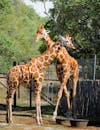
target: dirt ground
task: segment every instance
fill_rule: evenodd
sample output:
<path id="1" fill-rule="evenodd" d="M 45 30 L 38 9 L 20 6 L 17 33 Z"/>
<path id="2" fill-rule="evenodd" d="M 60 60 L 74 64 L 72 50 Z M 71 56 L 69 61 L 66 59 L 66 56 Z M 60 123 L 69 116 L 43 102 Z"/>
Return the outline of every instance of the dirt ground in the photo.
<path id="1" fill-rule="evenodd" d="M 43 126 L 38 126 L 35 119 L 35 115 L 32 116 L 29 112 L 30 111 L 14 112 L 13 113 L 13 119 L 14 123 L 11 125 L 7 124 L 5 120 L 5 113 L 6 115 L 5 111 L 0 111 L 0 130 L 100 130 L 100 127 L 93 126 L 89 126 L 82 128 L 75 127 L 71 127 L 70 123 L 69 121 L 61 122 L 61 124 L 55 123 L 57 122 L 52 121 L 52 116 L 50 116 L 44 115 L 43 118 Z"/>
<path id="2" fill-rule="evenodd" d="M 38 126 L 35 119 L 35 114 L 36 110 L 34 109 L 35 110 L 26 109 L 24 106 L 23 108 L 24 104 L 21 99 L 21 107 L 20 105 L 19 108 L 13 111 L 13 119 L 14 123 L 11 125 L 7 124 L 5 119 L 6 113 L 6 104 L 5 100 L 6 94 L 7 89 L 4 86 L 0 85 L 0 130 L 100 130 L 100 127 L 92 126 L 88 126 L 84 128 L 71 127 L 71 126 L 69 121 L 63 122 L 60 123 L 62 124 L 55 123 L 57 122 L 52 121 L 52 117 L 49 112 L 49 117 L 48 114 L 49 110 L 52 114 L 52 109 L 50 110 L 46 108 L 44 109 L 46 110 L 42 111 L 43 121 L 43 126 Z M 19 102 L 20 100 L 18 100 L 18 104 Z M 4 80 L 3 82 L 5 82 Z M 33 114 L 34 112 L 34 116 Z M 26 98 L 26 95 L 25 96 Z M 25 99 L 24 100 L 25 102 Z"/>

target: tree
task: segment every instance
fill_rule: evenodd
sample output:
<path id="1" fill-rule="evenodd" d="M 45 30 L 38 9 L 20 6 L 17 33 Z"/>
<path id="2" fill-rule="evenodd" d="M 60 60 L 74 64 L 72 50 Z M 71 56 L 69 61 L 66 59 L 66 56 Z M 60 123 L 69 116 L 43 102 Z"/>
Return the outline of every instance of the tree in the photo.
<path id="1" fill-rule="evenodd" d="M 13 61 L 19 61 L 19 62 L 23 60 L 26 61 L 38 54 L 40 53 L 37 48 L 39 48 L 40 44 L 35 44 L 33 40 L 36 34 L 38 24 L 46 22 L 45 21 L 45 19 L 41 19 L 35 12 L 33 8 L 27 6 L 19 0 L 1 0 L 0 3 L 0 41 L 0 72 L 7 72 L 8 69 L 13 65 Z"/>
<path id="2" fill-rule="evenodd" d="M 50 19 L 46 24 L 46 27 L 51 30 L 52 36 L 52 38 L 59 34 L 65 35 L 66 32 L 68 32 L 73 38 L 74 43 L 77 45 L 77 51 L 70 51 L 71 55 L 78 57 L 89 57 L 94 56 L 91 54 L 98 54 L 96 55 L 100 56 L 100 49 L 99 44 L 100 32 L 99 28 L 100 24 L 99 19 L 99 1 L 97 0 L 83 0 L 85 1 L 78 0 L 72 1 L 74 0 L 55 0 L 54 3 L 54 8 L 50 10 L 51 16 L 53 19 L 57 14 L 57 13 L 59 9 L 59 14 L 56 21 Z"/>

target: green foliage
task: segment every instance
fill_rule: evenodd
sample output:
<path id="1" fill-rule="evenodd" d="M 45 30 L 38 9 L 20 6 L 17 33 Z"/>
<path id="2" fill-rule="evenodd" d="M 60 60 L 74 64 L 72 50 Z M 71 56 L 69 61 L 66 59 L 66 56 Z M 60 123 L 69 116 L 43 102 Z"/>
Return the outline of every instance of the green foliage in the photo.
<path id="1" fill-rule="evenodd" d="M 13 62 L 14 58 L 14 50 L 12 46 L 12 43 L 10 41 L 9 37 L 8 37 L 4 35 L 0 35 L 0 72 L 4 72 L 8 70 L 6 69 L 10 67 L 10 62 Z"/>
<path id="2" fill-rule="evenodd" d="M 0 72 L 7 72 L 8 69 L 13 65 L 13 61 L 15 61 L 28 60 L 33 57 L 40 53 L 38 50 L 38 49 L 41 44 L 35 44 L 34 41 L 34 37 L 35 37 L 38 25 L 44 23 L 46 19 L 42 19 L 35 13 L 34 9 L 27 6 L 19 0 L 1 0 L 0 3 L 0 41 Z"/>
<path id="3" fill-rule="evenodd" d="M 6 0 L 0 0 L 0 15 L 2 13 L 6 14 L 10 12 L 11 10 L 11 6 L 12 2 L 13 1 L 9 0 L 4 1 Z"/>
<path id="4" fill-rule="evenodd" d="M 99 15 L 99 1 L 97 0 L 73 0 L 55 0 L 54 4 L 54 8 L 50 11 L 52 17 L 53 17 L 57 16 L 57 12 L 61 11 L 60 12 L 56 22 L 52 20 L 50 20 L 46 23 L 46 27 L 52 31 L 52 39 L 56 34 L 60 34 L 64 35 L 67 33 L 71 34 L 71 35 L 73 38 L 73 40 L 76 45 L 78 50 L 72 51 L 71 49 L 70 52 L 71 54 L 76 57 L 90 57 L 94 54 L 96 53 L 99 57 L 100 55 L 100 49 L 99 45 L 100 39 L 99 41 L 100 36 L 100 32 L 99 28 L 100 24 Z"/>

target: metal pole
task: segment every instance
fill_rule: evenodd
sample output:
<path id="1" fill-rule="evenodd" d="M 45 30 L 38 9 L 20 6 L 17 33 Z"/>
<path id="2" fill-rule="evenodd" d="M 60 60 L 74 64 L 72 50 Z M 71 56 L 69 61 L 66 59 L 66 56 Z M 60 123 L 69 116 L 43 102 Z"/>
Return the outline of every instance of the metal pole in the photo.
<path id="1" fill-rule="evenodd" d="M 18 88 L 18 98 L 20 98 L 20 85 Z M 18 64 L 19 66 L 19 61 Z"/>
<path id="2" fill-rule="evenodd" d="M 18 87 L 18 98 L 20 98 L 20 87 Z"/>
<path id="3" fill-rule="evenodd" d="M 95 78 L 96 72 L 96 55 L 95 53 L 94 60 L 94 71 L 93 78 L 94 82 L 95 80 L 96 76 Z"/>
<path id="4" fill-rule="evenodd" d="M 16 108 L 16 93 L 15 91 L 14 98 L 14 108 Z M 13 64 L 13 66 L 16 66 L 16 61 L 14 61 Z"/>
<path id="5" fill-rule="evenodd" d="M 30 108 L 32 108 L 32 87 L 33 83 L 31 83 L 30 88 Z"/>
<path id="6" fill-rule="evenodd" d="M 48 84 L 47 89 L 47 97 L 49 100 L 50 96 L 49 87 L 50 87 L 49 80 L 49 75 L 50 67 L 48 65 L 48 82 L 47 86 Z"/>

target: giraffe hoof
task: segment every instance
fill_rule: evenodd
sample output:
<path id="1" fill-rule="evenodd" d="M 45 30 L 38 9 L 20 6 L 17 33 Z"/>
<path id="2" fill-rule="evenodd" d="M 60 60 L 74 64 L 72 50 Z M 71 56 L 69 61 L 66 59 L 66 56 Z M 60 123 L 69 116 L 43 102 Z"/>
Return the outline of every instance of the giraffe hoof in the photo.
<path id="1" fill-rule="evenodd" d="M 42 126 L 43 122 L 39 120 L 36 119 L 36 121 L 38 125 L 38 126 Z"/>

